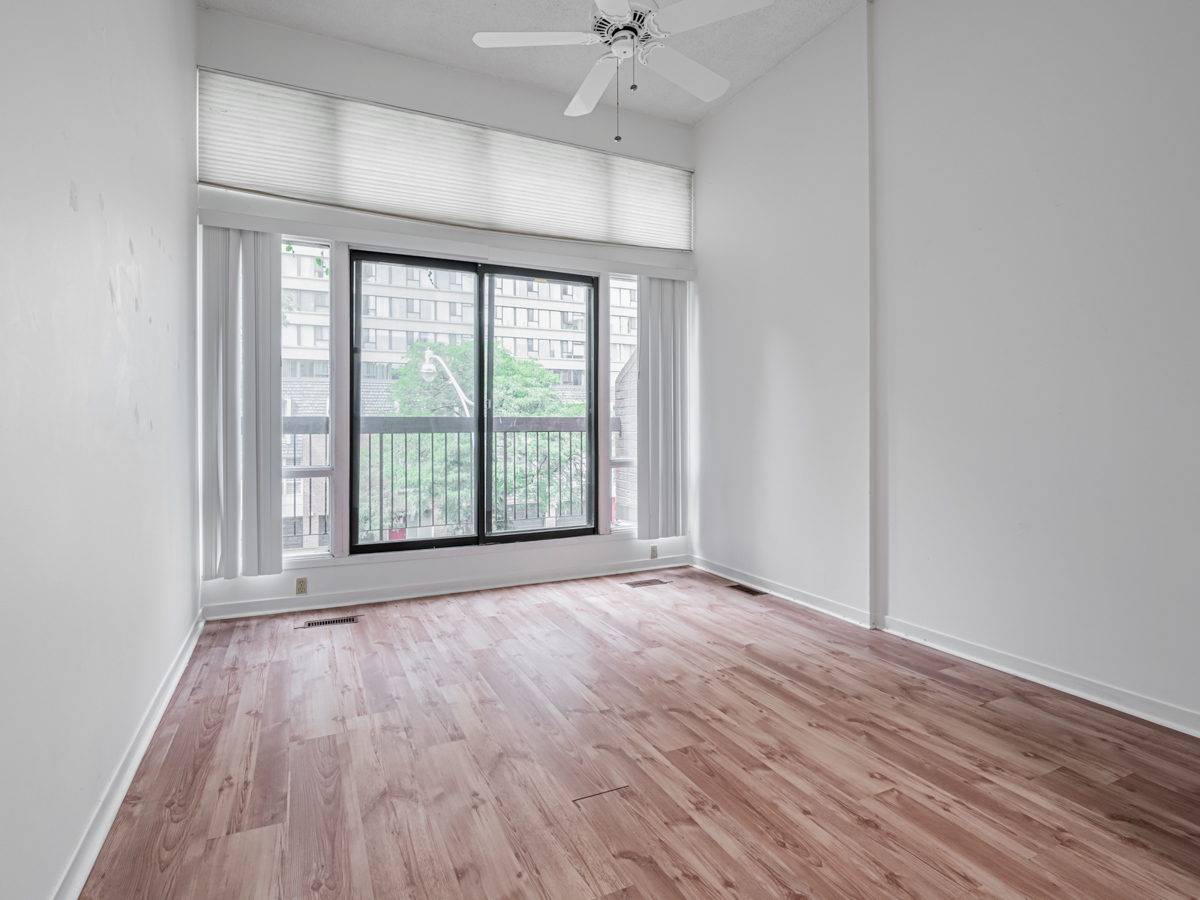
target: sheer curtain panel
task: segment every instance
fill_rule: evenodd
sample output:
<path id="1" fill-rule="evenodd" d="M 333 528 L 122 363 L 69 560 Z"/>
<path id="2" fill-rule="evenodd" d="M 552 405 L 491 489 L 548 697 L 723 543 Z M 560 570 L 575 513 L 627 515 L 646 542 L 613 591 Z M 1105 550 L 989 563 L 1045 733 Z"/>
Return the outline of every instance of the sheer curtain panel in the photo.
<path id="1" fill-rule="evenodd" d="M 645 540 L 684 535 L 687 528 L 687 446 L 687 282 L 641 276 L 638 287 L 638 443 L 637 447 L 638 497 L 638 538 Z"/>
<path id="2" fill-rule="evenodd" d="M 281 353 L 281 263 L 279 235 L 204 226 L 202 244 L 201 321 L 201 449 L 202 575 L 207 579 L 278 573 L 282 571 L 282 483 L 280 381 Z"/>

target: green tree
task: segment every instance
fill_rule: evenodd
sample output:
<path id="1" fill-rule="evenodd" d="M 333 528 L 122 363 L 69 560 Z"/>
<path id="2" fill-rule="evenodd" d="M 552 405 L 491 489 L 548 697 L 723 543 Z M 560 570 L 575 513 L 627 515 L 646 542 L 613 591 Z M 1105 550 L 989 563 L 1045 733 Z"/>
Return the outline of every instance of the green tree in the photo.
<path id="1" fill-rule="evenodd" d="M 426 349 L 430 349 L 445 362 L 470 400 L 474 401 L 475 363 L 474 343 L 468 342 L 457 345 L 419 343 L 413 344 L 392 386 L 395 416 L 462 416 L 463 408 L 457 393 L 439 363 L 435 362 L 437 375 L 427 383 L 421 373 Z M 586 414 L 586 404 L 565 402 L 558 391 L 559 377 L 534 359 L 520 359 L 501 347 L 495 347 L 493 397 L 495 415 L 514 417 L 559 417 L 582 416 Z"/>
<path id="2" fill-rule="evenodd" d="M 422 526 L 436 526 L 440 535 L 466 534 L 474 531 L 475 487 L 472 475 L 475 437 L 472 432 L 403 433 L 363 435 L 360 517 L 363 529 L 387 534 Z M 497 476 L 491 488 L 497 530 L 517 526 L 516 520 L 582 515 L 585 511 L 586 433 L 578 432 L 541 431 L 531 422 L 533 430 L 498 434 L 489 450 Z M 475 346 L 470 344 L 414 343 L 394 379 L 391 393 L 393 408 L 385 415 L 399 417 L 464 417 L 463 404 L 440 363 L 434 360 L 436 375 L 427 382 L 421 373 L 427 348 L 443 360 L 469 399 L 475 401 Z M 493 399 L 496 416 L 525 418 L 584 417 L 587 404 L 563 402 L 558 375 L 532 359 L 521 359 L 497 346 L 494 360 Z"/>
<path id="3" fill-rule="evenodd" d="M 519 359 L 501 347 L 496 347 L 493 365 L 493 402 L 496 415 L 519 417 L 554 417 L 585 416 L 586 404 L 574 404 L 564 402 L 557 388 L 561 384 L 559 376 L 534 359 Z"/>

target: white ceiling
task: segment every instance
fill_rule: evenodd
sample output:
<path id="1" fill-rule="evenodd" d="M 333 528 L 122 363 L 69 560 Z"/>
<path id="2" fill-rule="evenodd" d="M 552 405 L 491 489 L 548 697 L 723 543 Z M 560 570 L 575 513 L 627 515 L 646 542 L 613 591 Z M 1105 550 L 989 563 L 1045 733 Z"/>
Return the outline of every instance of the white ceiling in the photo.
<path id="1" fill-rule="evenodd" d="M 556 91 L 564 96 L 564 107 L 602 50 L 595 46 L 553 47 L 513 49 L 480 49 L 471 42 L 475 31 L 588 31 L 590 0 L 308 0 L 203 0 L 201 5 L 404 55 Z M 686 124 L 697 122 L 760 77 L 862 0 L 777 0 L 772 6 L 671 37 L 669 44 L 732 81 L 731 89 L 716 103 L 705 104 L 654 73 L 638 67 L 639 91 L 622 90 L 621 107 Z M 612 104 L 615 90 L 610 86 L 603 102 Z M 662 0 L 662 7 L 675 1 Z"/>

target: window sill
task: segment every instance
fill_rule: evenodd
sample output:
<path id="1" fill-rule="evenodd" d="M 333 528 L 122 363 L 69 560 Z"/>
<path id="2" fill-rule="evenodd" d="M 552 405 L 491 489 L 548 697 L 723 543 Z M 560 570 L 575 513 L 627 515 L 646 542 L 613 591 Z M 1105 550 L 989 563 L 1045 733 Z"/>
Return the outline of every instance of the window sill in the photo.
<path id="1" fill-rule="evenodd" d="M 577 546 L 581 543 L 600 543 L 627 542 L 637 540 L 635 527 L 620 527 L 605 535 L 598 534 L 576 537 L 496 544 L 491 544 L 359 554 L 335 558 L 331 554 L 299 556 L 285 559 L 283 565 L 284 571 L 359 565 L 378 564 L 437 559 L 447 559 L 499 553 L 510 553 L 539 548 Z"/>

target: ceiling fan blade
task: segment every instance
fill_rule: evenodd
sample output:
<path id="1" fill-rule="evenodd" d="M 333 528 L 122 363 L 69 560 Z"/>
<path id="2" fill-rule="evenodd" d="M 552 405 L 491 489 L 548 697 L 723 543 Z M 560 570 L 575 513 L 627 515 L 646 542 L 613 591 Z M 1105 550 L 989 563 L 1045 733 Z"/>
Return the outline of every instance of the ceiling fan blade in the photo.
<path id="1" fill-rule="evenodd" d="M 595 34 L 581 32 L 481 32 L 474 35 L 473 41 L 478 47 L 492 48 L 546 46 L 571 45 L 580 45 L 598 42 Z"/>
<path id="2" fill-rule="evenodd" d="M 616 57 L 609 55 L 598 60 L 586 77 L 565 111 L 566 116 L 583 116 L 592 111 L 617 71 L 619 61 Z"/>
<path id="3" fill-rule="evenodd" d="M 683 0 L 657 12 L 653 17 L 658 28 L 665 34 L 675 34 L 771 5 L 775 0 Z"/>
<path id="4" fill-rule="evenodd" d="M 646 66 L 707 103 L 723 95 L 730 85 L 728 80 L 668 46 L 658 45 L 643 58 Z"/>
<path id="5" fill-rule="evenodd" d="M 605 16 L 611 19 L 623 19 L 629 17 L 631 13 L 631 9 L 628 0 L 596 0 L 596 5 Z"/>

